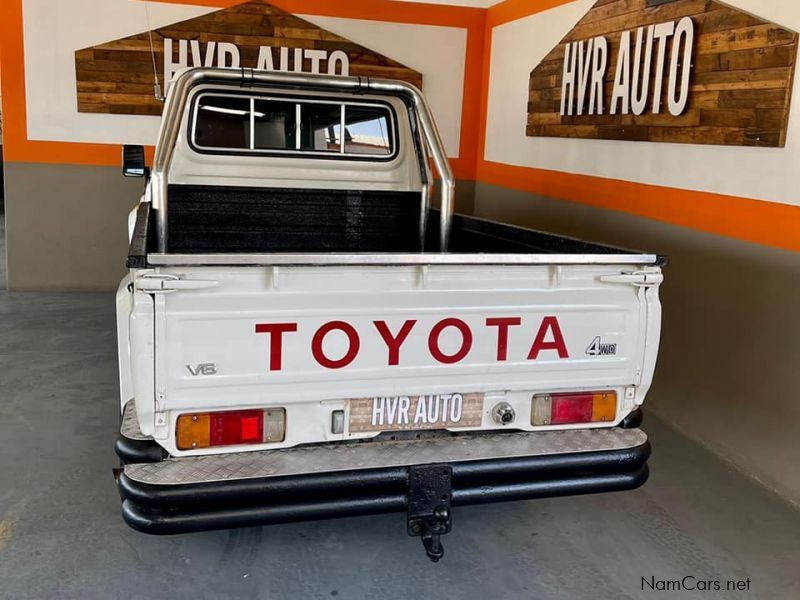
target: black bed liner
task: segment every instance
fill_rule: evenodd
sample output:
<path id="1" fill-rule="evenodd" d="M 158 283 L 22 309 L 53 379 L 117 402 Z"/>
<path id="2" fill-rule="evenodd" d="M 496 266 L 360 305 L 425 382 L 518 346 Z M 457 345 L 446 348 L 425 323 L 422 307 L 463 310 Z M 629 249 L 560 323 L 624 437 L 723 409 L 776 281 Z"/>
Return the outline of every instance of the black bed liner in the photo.
<path id="1" fill-rule="evenodd" d="M 171 253 L 330 252 L 355 252 L 380 249 L 390 252 L 408 252 L 419 251 L 420 196 L 418 192 L 393 191 L 322 190 L 172 185 L 168 192 L 169 249 Z"/>
<path id="2" fill-rule="evenodd" d="M 171 185 L 169 189 L 169 253 L 174 254 L 368 252 L 383 253 L 423 251 L 419 244 L 420 192 L 253 188 L 239 187 Z M 633 255 L 639 252 L 457 214 L 453 218 L 449 252 L 457 254 L 498 254 Z M 128 268 L 146 268 L 148 253 L 157 252 L 154 227 L 155 215 L 149 203 L 142 203 L 139 207 L 127 262 Z M 439 211 L 431 210 L 428 216 L 425 251 L 438 252 L 439 226 Z M 667 264 L 665 257 L 658 257 L 657 265 Z"/>

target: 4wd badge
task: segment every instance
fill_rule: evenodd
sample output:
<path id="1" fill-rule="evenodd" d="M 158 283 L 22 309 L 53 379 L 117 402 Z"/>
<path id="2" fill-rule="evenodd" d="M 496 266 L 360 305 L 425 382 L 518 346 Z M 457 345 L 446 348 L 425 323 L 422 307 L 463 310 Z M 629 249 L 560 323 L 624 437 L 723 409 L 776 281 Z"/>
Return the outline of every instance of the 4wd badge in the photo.
<path id="1" fill-rule="evenodd" d="M 602 343 L 600 336 L 596 336 L 592 341 L 588 348 L 586 350 L 586 354 L 592 356 L 612 356 L 617 354 L 617 343 Z"/>

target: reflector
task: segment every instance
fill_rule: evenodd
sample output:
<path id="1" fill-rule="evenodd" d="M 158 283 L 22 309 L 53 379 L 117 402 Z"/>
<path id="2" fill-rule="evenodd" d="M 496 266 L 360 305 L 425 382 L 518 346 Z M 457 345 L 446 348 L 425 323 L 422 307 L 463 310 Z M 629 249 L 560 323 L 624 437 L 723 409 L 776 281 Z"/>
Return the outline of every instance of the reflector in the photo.
<path id="1" fill-rule="evenodd" d="M 612 392 L 599 392 L 594 394 L 593 401 L 592 422 L 610 422 L 615 420 L 616 416 L 616 393 Z"/>
<path id="2" fill-rule="evenodd" d="M 184 450 L 196 448 L 205 448 L 211 446 L 210 437 L 210 415 L 206 414 L 186 414 L 178 416 L 176 428 L 176 442 L 178 449 Z"/>

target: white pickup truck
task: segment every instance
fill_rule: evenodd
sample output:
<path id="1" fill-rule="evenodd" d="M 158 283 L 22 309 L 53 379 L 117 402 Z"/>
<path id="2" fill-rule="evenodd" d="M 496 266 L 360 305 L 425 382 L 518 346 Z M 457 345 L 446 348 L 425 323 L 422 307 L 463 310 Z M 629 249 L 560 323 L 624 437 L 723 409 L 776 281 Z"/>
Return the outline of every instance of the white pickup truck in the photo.
<path id="1" fill-rule="evenodd" d="M 151 172 L 140 147 L 126 147 L 124 172 L 147 177 L 144 196 L 131 218 L 128 272 L 117 294 L 121 427 L 116 449 L 123 466 L 116 472 L 126 523 L 147 533 L 169 533 L 396 511 L 407 512 L 407 533 L 421 537 L 428 555 L 435 561 L 443 554 L 440 536 L 452 528 L 451 506 L 630 489 L 646 481 L 649 443 L 639 427 L 643 402 L 653 376 L 659 341 L 661 309 L 658 294 L 664 258 L 453 214 L 454 180 L 429 109 L 419 89 L 399 81 L 202 68 L 184 71 L 171 83 Z"/>

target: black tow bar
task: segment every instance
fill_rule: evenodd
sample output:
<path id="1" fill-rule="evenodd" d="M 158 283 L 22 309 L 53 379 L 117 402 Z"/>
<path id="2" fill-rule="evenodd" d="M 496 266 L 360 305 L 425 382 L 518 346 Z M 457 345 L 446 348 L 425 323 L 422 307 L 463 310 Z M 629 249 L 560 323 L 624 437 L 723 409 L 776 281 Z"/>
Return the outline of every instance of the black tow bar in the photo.
<path id="1" fill-rule="evenodd" d="M 410 536 L 420 536 L 427 555 L 432 562 L 437 562 L 445 555 L 440 536 L 449 533 L 452 528 L 451 503 L 452 493 L 452 466 L 441 464 L 409 467 L 409 489 L 407 519 L 407 531 Z"/>

